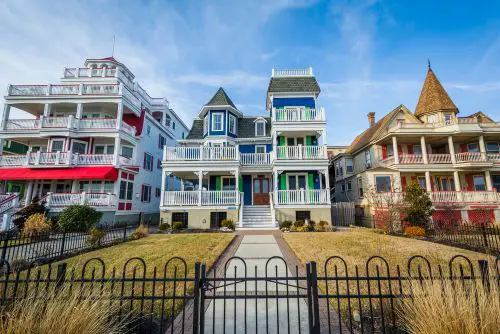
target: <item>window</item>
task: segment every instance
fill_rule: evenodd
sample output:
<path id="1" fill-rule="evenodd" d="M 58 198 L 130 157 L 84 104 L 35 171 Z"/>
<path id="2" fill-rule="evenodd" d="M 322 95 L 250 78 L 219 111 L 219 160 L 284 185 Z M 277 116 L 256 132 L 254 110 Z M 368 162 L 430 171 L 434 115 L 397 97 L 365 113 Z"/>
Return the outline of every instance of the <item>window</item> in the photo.
<path id="1" fill-rule="evenodd" d="M 430 123 L 435 123 L 436 121 L 436 114 L 430 114 L 432 115 L 428 115 L 427 118 L 427 122 Z"/>
<path id="2" fill-rule="evenodd" d="M 394 149 L 393 145 L 387 145 L 387 151 L 388 157 L 390 157 L 394 156 Z"/>
<path id="3" fill-rule="evenodd" d="M 348 182 L 347 183 L 347 191 L 352 191 L 352 182 L 350 181 Z"/>
<path id="4" fill-rule="evenodd" d="M 296 221 L 303 221 L 310 220 L 310 211 L 296 211 Z"/>
<path id="5" fill-rule="evenodd" d="M 150 135 L 151 131 L 151 126 L 149 125 L 148 124 L 146 129 L 148 130 L 146 131 L 148 136 Z"/>
<path id="6" fill-rule="evenodd" d="M 365 158 L 366 168 L 371 168 L 372 166 L 371 158 L 371 154 L 369 150 L 368 150 L 366 151 L 365 152 Z"/>
<path id="7" fill-rule="evenodd" d="M 161 159 L 158 159 L 157 162 L 157 168 L 160 169 L 161 169 Z"/>
<path id="8" fill-rule="evenodd" d="M 345 160 L 346 166 L 346 173 L 353 173 L 353 160 L 351 159 L 347 159 Z"/>
<path id="9" fill-rule="evenodd" d="M 255 123 L 255 135 L 258 136 L 265 136 L 265 122 L 261 121 L 259 121 Z"/>
<path id="10" fill-rule="evenodd" d="M 161 196 L 161 189 L 158 187 L 156 187 L 155 190 L 155 197 L 158 198 Z"/>
<path id="11" fill-rule="evenodd" d="M 266 146 L 264 145 L 256 145 L 255 148 L 255 153 L 266 153 Z"/>
<path id="12" fill-rule="evenodd" d="M 208 114 L 204 117 L 203 126 L 203 132 L 205 135 L 208 131 Z"/>
<path id="13" fill-rule="evenodd" d="M 418 184 L 419 184 L 422 189 L 426 189 L 426 181 L 424 176 L 418 176 L 417 179 Z"/>
<path id="14" fill-rule="evenodd" d="M 133 154 L 133 148 L 128 146 L 122 146 L 121 149 L 121 155 L 124 157 L 128 158 L 132 158 Z"/>
<path id="15" fill-rule="evenodd" d="M 346 185 L 345 182 L 342 182 L 341 187 L 342 193 L 345 193 L 346 189 Z"/>
<path id="16" fill-rule="evenodd" d="M 222 221 L 223 220 L 227 219 L 227 212 L 220 212 L 216 211 L 218 212 L 211 212 L 210 215 L 210 227 L 213 228 L 219 228 Z"/>
<path id="17" fill-rule="evenodd" d="M 236 134 L 236 119 L 234 115 L 229 114 L 228 131 L 233 134 Z"/>
<path id="18" fill-rule="evenodd" d="M 104 193 L 113 193 L 114 191 L 114 181 L 104 181 L 103 190 Z"/>
<path id="19" fill-rule="evenodd" d="M 364 194 L 364 191 L 362 182 L 362 178 L 360 177 L 357 178 L 358 192 L 358 196 L 361 198 L 363 198 Z"/>
<path id="20" fill-rule="evenodd" d="M 413 154 L 416 155 L 422 155 L 422 150 L 421 145 L 413 145 Z"/>
<path id="21" fill-rule="evenodd" d="M 185 134 L 186 133 L 182 132 L 182 139 L 185 139 Z"/>
<path id="22" fill-rule="evenodd" d="M 305 174 L 289 174 L 288 177 L 288 190 L 293 190 L 306 189 L 307 187 L 307 179 Z"/>
<path id="23" fill-rule="evenodd" d="M 236 185 L 235 178 L 233 177 L 222 177 L 222 190 L 234 190 L 236 189 Z"/>
<path id="24" fill-rule="evenodd" d="M 475 175 L 473 178 L 474 185 L 475 191 L 482 191 L 486 190 L 485 179 L 483 175 Z"/>
<path id="25" fill-rule="evenodd" d="M 452 120 L 453 115 L 450 113 L 445 113 L 444 116 L 445 124 L 452 124 L 452 122 L 453 118 Z"/>
<path id="26" fill-rule="evenodd" d="M 85 142 L 77 141 L 73 140 L 72 143 L 72 153 L 85 154 L 87 149 L 87 143 Z"/>
<path id="27" fill-rule="evenodd" d="M 151 186 L 149 185 L 142 185 L 141 197 L 141 201 L 144 202 L 150 202 L 151 200 Z"/>
<path id="28" fill-rule="evenodd" d="M 467 143 L 468 152 L 479 152 L 479 147 L 478 143 L 469 143 L 468 145 Z"/>
<path id="29" fill-rule="evenodd" d="M 163 135 L 159 134 L 158 148 L 163 149 L 163 147 L 164 147 L 166 143 L 166 139 Z"/>
<path id="30" fill-rule="evenodd" d="M 51 152 L 63 151 L 64 145 L 64 139 L 59 139 L 55 140 L 53 139 L 51 143 Z"/>
<path id="31" fill-rule="evenodd" d="M 495 174 L 497 175 L 491 175 L 493 186 L 494 189 L 498 192 L 500 192 L 500 174 Z"/>
<path id="32" fill-rule="evenodd" d="M 151 171 L 153 170 L 153 161 L 154 159 L 152 155 L 148 153 L 144 153 L 143 169 Z"/>
<path id="33" fill-rule="evenodd" d="M 212 131 L 222 131 L 223 129 L 223 113 L 212 113 Z"/>
<path id="34" fill-rule="evenodd" d="M 134 176 L 135 175 L 122 172 L 121 175 L 119 197 L 120 200 L 132 200 L 133 194 L 133 184 Z"/>
<path id="35" fill-rule="evenodd" d="M 173 212 L 172 215 L 172 223 L 175 222 L 181 222 L 183 223 L 185 228 L 188 226 L 188 213 L 186 212 Z"/>
<path id="36" fill-rule="evenodd" d="M 172 126 L 173 130 L 175 130 L 176 124 L 175 122 L 172 122 Z"/>
<path id="37" fill-rule="evenodd" d="M 487 142 L 486 145 L 486 149 L 488 153 L 500 153 L 500 149 L 499 144 L 498 142 Z"/>
<path id="38" fill-rule="evenodd" d="M 113 154 L 114 152 L 114 145 L 95 145 L 94 148 L 94 154 Z"/>
<path id="39" fill-rule="evenodd" d="M 343 176 L 344 174 L 343 172 L 344 160 L 342 159 L 339 164 L 339 175 Z"/>
<path id="40" fill-rule="evenodd" d="M 389 192 L 391 191 L 391 177 L 389 176 L 376 176 L 375 180 L 376 182 L 376 190 L 378 193 Z"/>

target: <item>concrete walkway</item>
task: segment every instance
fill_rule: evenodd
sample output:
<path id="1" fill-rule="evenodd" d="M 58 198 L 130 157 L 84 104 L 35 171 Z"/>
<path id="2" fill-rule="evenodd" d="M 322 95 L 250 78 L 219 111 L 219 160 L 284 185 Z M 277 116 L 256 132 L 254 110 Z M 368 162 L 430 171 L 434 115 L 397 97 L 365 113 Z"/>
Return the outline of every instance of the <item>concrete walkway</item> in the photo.
<path id="1" fill-rule="evenodd" d="M 304 333 L 308 332 L 307 304 L 303 298 L 279 298 L 272 297 L 265 299 L 239 299 L 229 298 L 213 300 L 209 304 L 205 314 L 205 333 L 223 333 L 224 326 L 227 333 L 245 332 L 260 333 Z M 247 277 L 251 278 L 257 276 L 267 278 L 293 276 L 283 259 L 269 259 L 275 256 L 284 257 L 274 235 L 262 235 L 244 235 L 234 255 L 242 259 L 233 259 L 227 264 L 226 277 L 237 278 Z M 291 295 L 299 293 L 305 294 L 304 290 L 295 288 L 295 281 L 288 281 L 288 287 L 285 280 L 280 280 L 278 283 L 252 280 L 232 285 L 230 281 L 226 287 L 219 286 L 214 294 L 233 295 L 250 295 L 263 295 L 267 293 L 273 296 L 287 293 Z M 213 296 L 213 292 L 207 292 L 207 299 Z"/>

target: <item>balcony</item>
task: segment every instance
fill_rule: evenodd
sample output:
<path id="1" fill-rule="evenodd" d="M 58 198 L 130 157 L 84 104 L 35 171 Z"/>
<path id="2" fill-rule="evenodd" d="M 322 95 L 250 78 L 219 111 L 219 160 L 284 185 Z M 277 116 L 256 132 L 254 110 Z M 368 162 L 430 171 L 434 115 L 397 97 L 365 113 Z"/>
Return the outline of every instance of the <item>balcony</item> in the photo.
<path id="1" fill-rule="evenodd" d="M 44 197 L 40 200 L 45 202 L 45 206 L 50 209 L 64 208 L 64 207 L 72 205 L 86 205 L 97 208 L 109 209 L 113 209 L 116 205 L 116 197 L 114 194 L 106 193 L 90 193 L 82 192 L 80 193 L 49 193 Z"/>
<path id="2" fill-rule="evenodd" d="M 236 147 L 206 147 L 202 146 L 200 147 L 165 147 L 164 155 L 164 159 L 166 162 L 177 161 L 225 161 L 238 160 L 239 153 Z"/>
<path id="3" fill-rule="evenodd" d="M 488 203 L 500 203 L 500 194 L 495 191 L 432 191 L 428 193 L 430 198 L 433 203 L 440 204 L 464 204 L 462 205 L 473 203 L 473 204 Z M 387 193 L 377 193 L 373 201 L 379 205 L 383 205 L 386 203 L 397 203 L 403 200 L 403 192 L 389 192 Z"/>
<path id="4" fill-rule="evenodd" d="M 84 131 L 96 131 L 116 129 L 117 119 L 90 118 L 82 119 L 77 119 L 72 116 L 64 117 L 45 117 L 41 116 L 40 119 L 8 119 L 5 126 L 5 130 L 12 131 L 39 131 L 40 129 L 45 130 L 61 130 Z M 121 126 L 123 131 L 131 135 L 135 136 L 136 131 L 135 127 L 128 124 L 122 121 Z"/>
<path id="5" fill-rule="evenodd" d="M 132 165 L 131 159 L 122 156 L 118 156 L 118 160 L 115 164 L 113 154 L 74 154 L 70 152 L 29 152 L 24 155 L 0 155 L 0 167 L 27 167 L 31 168 L 36 167 L 52 167 L 75 166 L 111 165 L 119 164 L 120 165 Z"/>
<path id="6" fill-rule="evenodd" d="M 483 162 L 487 162 L 488 160 L 486 153 L 474 152 L 466 152 L 462 153 L 455 154 L 456 158 L 456 162 L 459 163 L 466 163 Z"/>
<path id="7" fill-rule="evenodd" d="M 279 146 L 275 147 L 276 151 L 276 160 L 320 160 L 327 159 L 327 152 L 326 145 L 316 146 L 304 146 L 301 145 L 297 146 Z"/>
<path id="8" fill-rule="evenodd" d="M 271 163 L 271 153 L 240 153 L 240 164 L 243 166 L 269 166 Z"/>
<path id="9" fill-rule="evenodd" d="M 239 193 L 237 190 L 215 191 L 210 191 L 205 190 L 201 191 L 164 191 L 163 206 L 214 206 L 239 205 Z"/>
<path id="10" fill-rule="evenodd" d="M 329 191 L 328 189 L 324 189 L 310 190 L 301 189 L 299 190 L 277 190 L 277 196 L 274 197 L 275 201 L 275 205 L 309 205 L 330 204 Z"/>
<path id="11" fill-rule="evenodd" d="M 285 107 L 284 109 L 280 109 L 272 108 L 272 121 L 277 123 L 294 122 L 325 121 L 325 113 L 323 108 L 317 109 L 312 109 L 297 107 Z"/>
<path id="12" fill-rule="evenodd" d="M 64 68 L 63 78 L 70 78 L 99 77 L 117 77 L 117 70 L 110 68 Z"/>

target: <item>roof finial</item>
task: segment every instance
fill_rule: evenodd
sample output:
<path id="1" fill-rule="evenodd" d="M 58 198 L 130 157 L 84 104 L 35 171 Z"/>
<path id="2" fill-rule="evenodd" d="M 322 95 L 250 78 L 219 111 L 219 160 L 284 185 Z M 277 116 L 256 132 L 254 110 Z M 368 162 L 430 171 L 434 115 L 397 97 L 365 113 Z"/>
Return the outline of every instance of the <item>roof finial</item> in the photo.
<path id="1" fill-rule="evenodd" d="M 431 65 L 429 57 L 428 59 L 428 67 L 429 71 L 431 69 Z"/>
<path id="2" fill-rule="evenodd" d="M 112 50 L 112 57 L 114 57 L 115 43 L 115 35 L 113 35 L 113 39 Z"/>

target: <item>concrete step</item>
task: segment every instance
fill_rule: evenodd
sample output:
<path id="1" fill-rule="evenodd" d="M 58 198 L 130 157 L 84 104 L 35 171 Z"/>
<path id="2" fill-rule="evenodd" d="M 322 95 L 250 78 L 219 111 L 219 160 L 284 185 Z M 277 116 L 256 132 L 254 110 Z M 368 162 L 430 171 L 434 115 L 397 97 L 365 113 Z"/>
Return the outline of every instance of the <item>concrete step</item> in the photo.
<path id="1" fill-rule="evenodd" d="M 247 230 L 278 230 L 278 227 L 272 226 L 261 226 L 249 225 L 245 225 L 242 227 L 236 227 L 236 230 L 242 231 Z"/>

